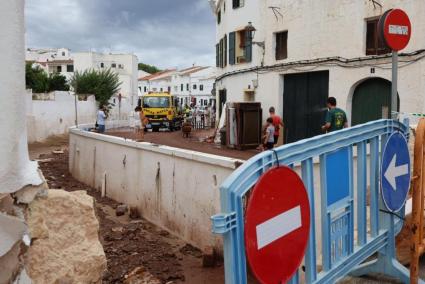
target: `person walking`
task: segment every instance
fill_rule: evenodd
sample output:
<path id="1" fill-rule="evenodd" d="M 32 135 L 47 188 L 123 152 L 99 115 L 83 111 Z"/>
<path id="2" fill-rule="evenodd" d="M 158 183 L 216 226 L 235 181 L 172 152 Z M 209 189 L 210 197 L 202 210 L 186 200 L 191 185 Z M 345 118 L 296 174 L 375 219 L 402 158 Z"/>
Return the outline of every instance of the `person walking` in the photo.
<path id="1" fill-rule="evenodd" d="M 273 140 L 275 146 L 276 145 L 278 141 L 280 132 L 280 127 L 284 128 L 284 125 L 280 116 L 275 114 L 275 109 L 273 106 L 269 108 L 270 119 L 271 117 L 273 121 L 273 125 L 275 129 L 274 136 L 273 134 L 274 142 Z"/>
<path id="2" fill-rule="evenodd" d="M 265 149 L 269 150 L 273 149 L 275 143 L 274 142 L 275 127 L 274 127 L 273 123 L 273 119 L 274 118 L 270 117 L 266 120 L 266 133 L 264 139 L 264 143 Z"/>
<path id="3" fill-rule="evenodd" d="M 105 121 L 107 118 L 106 112 L 105 114 L 106 109 L 102 104 L 100 107 L 99 105 L 99 110 L 97 114 L 97 121 L 96 121 L 98 126 L 97 129 L 98 129 L 98 133 L 104 133 L 105 131 Z"/>
<path id="4" fill-rule="evenodd" d="M 134 125 L 135 131 L 138 137 L 137 141 L 143 141 L 144 135 L 144 121 L 145 117 L 142 108 L 139 106 L 138 105 L 135 109 L 134 120 Z"/>
<path id="5" fill-rule="evenodd" d="M 342 129 L 348 127 L 348 122 L 346 114 L 342 109 L 336 107 L 337 103 L 336 99 L 334 97 L 330 97 L 327 99 L 327 103 L 328 111 L 326 115 L 325 122 L 326 123 L 322 126 L 322 130 L 326 132 L 330 132 Z"/>

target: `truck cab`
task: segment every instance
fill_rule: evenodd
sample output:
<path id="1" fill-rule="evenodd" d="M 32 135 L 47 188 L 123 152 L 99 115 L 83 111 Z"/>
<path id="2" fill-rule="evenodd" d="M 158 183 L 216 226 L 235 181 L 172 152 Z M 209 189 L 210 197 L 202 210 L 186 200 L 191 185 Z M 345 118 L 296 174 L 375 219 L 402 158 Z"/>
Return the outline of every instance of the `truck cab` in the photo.
<path id="1" fill-rule="evenodd" d="M 179 110 L 178 99 L 168 93 L 150 93 L 142 96 L 142 108 L 145 116 L 148 120 L 148 124 L 146 126 L 147 129 L 151 129 L 154 131 L 159 131 L 160 128 L 165 128 L 171 131 L 176 130 L 181 128 L 182 122 L 182 116 Z"/>

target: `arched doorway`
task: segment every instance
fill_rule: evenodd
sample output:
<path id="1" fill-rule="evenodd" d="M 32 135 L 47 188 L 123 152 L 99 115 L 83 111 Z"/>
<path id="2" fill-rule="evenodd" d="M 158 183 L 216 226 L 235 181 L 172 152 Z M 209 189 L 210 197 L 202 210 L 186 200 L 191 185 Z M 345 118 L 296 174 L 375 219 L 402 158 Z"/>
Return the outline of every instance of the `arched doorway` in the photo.
<path id="1" fill-rule="evenodd" d="M 391 82 L 381 78 L 372 78 L 364 81 L 357 86 L 354 92 L 352 102 L 352 125 L 355 125 L 383 118 L 390 118 L 391 114 Z M 400 102 L 398 96 L 397 105 L 397 110 L 399 110 Z"/>

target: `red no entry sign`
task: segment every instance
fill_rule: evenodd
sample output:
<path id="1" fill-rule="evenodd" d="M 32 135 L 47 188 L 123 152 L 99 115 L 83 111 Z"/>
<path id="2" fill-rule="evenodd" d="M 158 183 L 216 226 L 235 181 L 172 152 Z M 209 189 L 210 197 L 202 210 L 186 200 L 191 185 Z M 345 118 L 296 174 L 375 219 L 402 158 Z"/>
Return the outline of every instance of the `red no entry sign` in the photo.
<path id="1" fill-rule="evenodd" d="M 270 170 L 263 175 L 254 188 L 248 202 L 245 219 L 245 240 L 247 257 L 254 275 L 262 283 L 268 284 L 284 283 L 288 281 L 300 265 L 304 256 L 309 235 L 310 221 L 310 210 L 307 192 L 302 181 L 294 171 L 287 167 L 278 167 Z"/>
<path id="2" fill-rule="evenodd" d="M 394 51 L 398 51 L 404 49 L 407 45 L 410 39 L 411 35 L 411 24 L 409 18 L 406 13 L 402 10 L 398 9 L 392 9 L 384 13 L 380 19 L 379 23 L 379 27 L 381 35 L 385 41 L 386 45 Z"/>

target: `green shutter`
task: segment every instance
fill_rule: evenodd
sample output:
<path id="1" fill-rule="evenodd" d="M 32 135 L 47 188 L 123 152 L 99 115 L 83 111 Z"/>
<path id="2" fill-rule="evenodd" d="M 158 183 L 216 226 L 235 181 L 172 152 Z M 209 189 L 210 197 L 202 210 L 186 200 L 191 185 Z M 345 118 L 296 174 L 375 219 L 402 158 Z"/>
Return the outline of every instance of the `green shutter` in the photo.
<path id="1" fill-rule="evenodd" d="M 222 68 L 224 67 L 223 56 L 224 58 L 223 54 L 224 48 L 223 39 L 220 39 L 220 67 Z"/>
<path id="2" fill-rule="evenodd" d="M 246 31 L 245 34 L 245 42 L 244 53 L 244 57 L 246 62 L 251 62 L 252 60 L 252 44 L 251 33 L 248 31 Z"/>
<path id="3" fill-rule="evenodd" d="M 216 44 L 216 67 L 219 67 L 219 44 Z"/>
<path id="4" fill-rule="evenodd" d="M 224 67 L 227 66 L 227 35 L 225 35 L 224 38 L 224 50 L 223 54 L 224 60 Z"/>
<path id="5" fill-rule="evenodd" d="M 235 32 L 231 32 L 230 34 L 229 32 L 229 63 L 230 65 L 234 65 L 235 63 L 235 48 L 236 36 Z"/>

